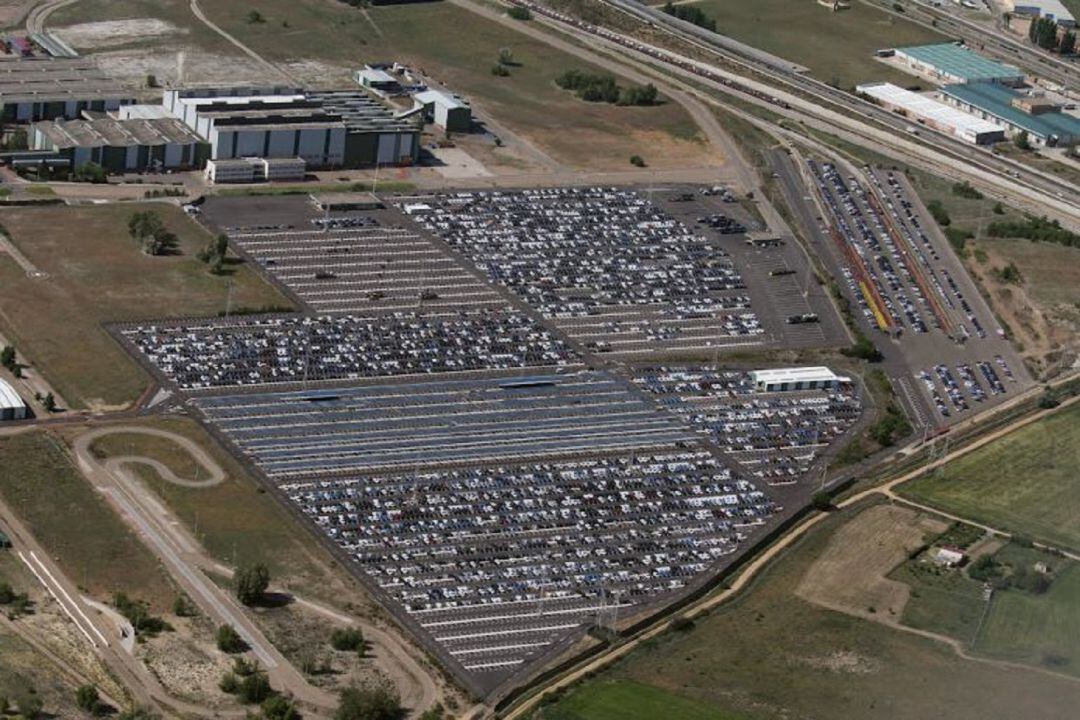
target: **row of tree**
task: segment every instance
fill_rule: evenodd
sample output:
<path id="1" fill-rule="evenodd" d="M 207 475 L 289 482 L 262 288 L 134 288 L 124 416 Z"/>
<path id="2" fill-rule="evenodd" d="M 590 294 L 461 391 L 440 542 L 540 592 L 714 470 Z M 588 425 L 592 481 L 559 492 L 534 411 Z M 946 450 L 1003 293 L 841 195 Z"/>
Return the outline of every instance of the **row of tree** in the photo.
<path id="1" fill-rule="evenodd" d="M 622 87 L 618 85 L 613 75 L 605 74 L 590 74 L 572 68 L 555 78 L 555 82 L 560 88 L 573 91 L 580 99 L 590 102 L 603 102 L 625 106 L 647 106 L 656 104 L 658 100 L 658 89 L 651 83 L 645 85 Z"/>
<path id="2" fill-rule="evenodd" d="M 1032 43 L 1045 50 L 1054 51 L 1064 55 L 1073 54 L 1076 49 L 1076 36 L 1074 31 L 1068 30 L 1059 36 L 1058 31 L 1059 26 L 1055 20 L 1050 18 L 1034 18 L 1029 26 L 1028 38 Z"/>
<path id="3" fill-rule="evenodd" d="M 128 222 L 128 230 L 131 237 L 139 242 L 144 253 L 153 256 L 165 255 L 174 253 L 178 245 L 178 239 L 176 235 L 167 229 L 156 211 L 139 211 L 131 215 Z"/>

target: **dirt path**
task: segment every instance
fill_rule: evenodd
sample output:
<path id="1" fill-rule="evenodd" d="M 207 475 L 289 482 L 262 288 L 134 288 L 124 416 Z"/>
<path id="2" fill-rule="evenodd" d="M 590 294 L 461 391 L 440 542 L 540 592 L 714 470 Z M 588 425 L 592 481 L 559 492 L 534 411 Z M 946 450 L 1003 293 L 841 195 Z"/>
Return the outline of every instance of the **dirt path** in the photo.
<path id="1" fill-rule="evenodd" d="M 794 527 L 747 564 L 725 589 L 703 599 L 685 610 L 680 614 L 693 618 L 725 602 L 748 586 L 769 563 L 793 545 L 827 517 L 828 513 L 815 513 Z M 543 696 L 553 690 L 567 687 L 598 671 L 637 648 L 640 644 L 666 631 L 669 618 L 662 619 L 610 651 L 585 663 L 557 678 L 502 716 L 506 720 L 525 717 L 532 711 Z M 1070 399 L 1054 409 L 1038 411 L 994 431 L 963 447 L 946 454 L 937 460 L 914 470 L 884 484 L 858 492 L 837 504 L 840 509 L 847 508 L 875 495 L 896 498 L 892 489 L 933 469 L 965 455 L 997 439 L 1079 401 L 1078 396 Z M 988 662 L 999 662 L 969 657 L 956 639 L 902 626 L 897 628 L 949 644 L 962 658 Z M 1003 406 L 986 410 L 964 422 L 972 423 L 983 421 L 1001 411 Z M 1041 668 L 1004 663 L 1008 667 L 1043 673 L 1051 672 Z M 1013 403 L 1031 398 L 1038 388 L 1033 388 L 1014 400 Z M 906 450 L 913 450 L 918 443 L 912 443 Z M 930 508 L 931 513 L 942 514 L 937 510 Z M 1073 377 L 1069 376 L 1058 381 L 1063 382 Z"/>
<path id="2" fill-rule="evenodd" d="M 209 19 L 199 5 L 198 0 L 190 0 L 190 8 L 195 17 L 211 30 L 219 35 L 248 56 L 275 74 L 281 76 L 291 84 L 297 86 L 303 85 L 300 81 L 282 68 L 267 60 Z"/>
<path id="3" fill-rule="evenodd" d="M 167 481 L 188 488 L 205 488 L 221 483 L 228 477 L 222 467 L 197 443 L 179 434 L 156 428 L 118 425 L 94 429 L 75 438 L 74 447 L 80 466 L 89 466 L 97 479 L 106 484 L 104 489 L 124 510 L 123 517 L 152 543 L 178 581 L 202 580 L 197 586 L 209 585 L 205 592 L 218 596 L 218 602 L 209 602 L 208 614 L 216 617 L 215 613 L 231 616 L 234 626 L 246 625 L 252 639 L 250 643 L 265 664 L 267 659 L 272 660 L 280 676 L 277 681 L 301 697 L 294 689 L 306 686 L 308 695 L 327 695 L 323 691 L 312 688 L 272 646 L 237 606 L 229 613 L 228 596 L 206 580 L 201 569 L 232 576 L 233 570 L 212 559 L 184 526 L 158 499 L 156 495 L 130 473 L 129 464 L 142 464 L 153 468 Z M 357 626 L 371 643 L 375 667 L 393 682 L 405 704 L 420 713 L 438 702 L 441 697 L 438 684 L 410 653 L 403 643 L 387 630 L 288 592 L 282 593 L 293 597 L 297 604 L 339 623 Z M 140 456 L 118 456 L 101 461 L 90 450 L 93 441 L 108 435 L 129 433 L 143 434 L 166 439 L 184 448 L 207 471 L 207 480 L 194 481 L 176 476 L 171 469 L 154 459 Z M 197 600 L 206 594 L 191 594 Z"/>
<path id="4" fill-rule="evenodd" d="M 39 33 L 44 31 L 45 24 L 49 17 L 56 11 L 77 1 L 78 0 L 50 0 L 33 8 L 26 17 L 26 29 L 28 33 Z"/>

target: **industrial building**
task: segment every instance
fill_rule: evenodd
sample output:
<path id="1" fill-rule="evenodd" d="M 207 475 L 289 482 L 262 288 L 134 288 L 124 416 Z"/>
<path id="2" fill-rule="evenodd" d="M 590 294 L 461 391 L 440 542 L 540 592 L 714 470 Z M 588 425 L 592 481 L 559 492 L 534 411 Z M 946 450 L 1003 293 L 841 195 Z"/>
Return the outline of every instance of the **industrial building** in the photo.
<path id="1" fill-rule="evenodd" d="M 388 72 L 385 66 L 375 65 L 367 65 L 363 69 L 356 71 L 354 78 L 360 86 L 382 96 L 391 96 L 403 93 L 403 88 L 398 79 Z"/>
<path id="2" fill-rule="evenodd" d="M 29 141 L 33 150 L 53 152 L 67 159 L 72 168 L 90 162 L 97 163 L 110 172 L 139 172 L 203 167 L 209 153 L 209 146 L 188 127 L 175 118 L 121 120 L 110 118 L 91 120 L 68 120 L 40 121 L 31 126 Z"/>
<path id="3" fill-rule="evenodd" d="M 6 421 L 26 419 L 27 415 L 27 407 L 25 403 L 11 385 L 2 379 L 0 379 L 0 420 Z"/>
<path id="4" fill-rule="evenodd" d="M 415 107 L 423 109 L 426 121 L 431 122 L 447 131 L 454 132 L 469 132 L 472 124 L 472 114 L 471 107 L 462 99 L 447 92 L 429 89 L 415 94 L 413 98 Z"/>
<path id="5" fill-rule="evenodd" d="M 1060 0 L 1005 0 L 1005 6 L 1008 11 L 1016 14 L 1034 17 L 1040 17 L 1054 20 L 1060 26 L 1066 28 L 1073 28 L 1076 24 L 1075 18 Z"/>
<path id="6" fill-rule="evenodd" d="M 0 119 L 4 122 L 33 122 L 41 120 L 79 119 L 84 111 L 108 112 L 135 101 L 132 93 L 107 76 L 91 61 L 79 58 L 20 57 L 0 60 Z"/>
<path id="7" fill-rule="evenodd" d="M 917 73 L 925 75 L 944 83 L 961 83 L 989 81 L 1015 86 L 1024 83 L 1024 75 L 1018 68 L 988 59 L 956 43 L 936 44 L 896 48 L 893 55 L 901 65 Z"/>
<path id="8" fill-rule="evenodd" d="M 827 367 L 821 366 L 781 368 L 751 371 L 749 375 L 757 390 L 765 392 L 796 391 L 802 390 L 829 389 L 844 385 L 850 384 L 851 378 L 837 375 Z"/>
<path id="9" fill-rule="evenodd" d="M 991 121 L 977 117 L 923 95 L 905 89 L 889 83 L 871 83 L 857 86 L 855 90 L 872 98 L 885 108 L 895 112 L 900 112 L 914 121 L 952 135 L 971 143 L 983 145 L 1000 141 L 1005 138 L 1005 128 Z"/>
<path id="10" fill-rule="evenodd" d="M 1063 112 L 1061 106 L 1051 103 L 1038 91 L 1020 92 L 993 82 L 981 82 L 958 85 L 947 85 L 941 88 L 939 95 L 943 101 L 963 111 L 998 124 L 1004 127 L 1007 135 L 1013 136 L 1026 131 L 1032 145 L 1055 146 L 1066 146 L 1080 142 L 1080 119 Z"/>
<path id="11" fill-rule="evenodd" d="M 272 87 L 170 90 L 163 95 L 163 105 L 172 114 L 190 127 L 211 145 L 210 157 L 215 160 L 255 157 L 266 158 L 302 158 L 308 168 L 361 167 L 382 164 L 410 164 L 418 158 L 420 129 L 415 120 L 395 116 L 391 110 L 363 92 L 308 92 L 295 88 Z"/>

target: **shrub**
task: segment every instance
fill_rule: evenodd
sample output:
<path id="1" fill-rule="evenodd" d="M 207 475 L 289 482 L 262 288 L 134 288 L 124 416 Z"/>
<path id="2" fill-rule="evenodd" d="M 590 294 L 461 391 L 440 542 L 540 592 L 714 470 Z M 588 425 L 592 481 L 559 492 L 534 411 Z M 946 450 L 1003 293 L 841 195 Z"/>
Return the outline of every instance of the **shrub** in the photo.
<path id="1" fill-rule="evenodd" d="M 953 194 L 963 198 L 976 200 L 983 199 L 984 195 L 976 189 L 967 181 L 962 181 L 964 182 L 955 183 L 952 187 Z"/>
<path id="2" fill-rule="evenodd" d="M 926 203 L 927 209 L 938 225 L 944 228 L 952 223 L 947 211 L 939 200 L 933 199 Z"/>
<path id="3" fill-rule="evenodd" d="M 248 645 L 241 637 L 232 625 L 224 624 L 218 627 L 216 634 L 216 643 L 219 650 L 229 654 L 235 654 L 244 652 L 248 649 Z"/>
<path id="4" fill-rule="evenodd" d="M 333 648 L 338 651 L 363 651 L 365 644 L 362 632 L 356 628 L 349 628 L 345 629 L 335 629 L 331 635 L 330 643 Z"/>
<path id="5" fill-rule="evenodd" d="M 334 720 L 398 720 L 404 712 L 396 693 L 390 689 L 382 686 L 373 688 L 361 688 L 353 686 L 343 689 L 340 694 L 339 706 L 333 716 Z"/>
<path id="6" fill-rule="evenodd" d="M 639 155 L 633 155 L 630 159 L 630 163 L 636 167 L 642 168 L 646 167 L 646 163 L 644 159 Z"/>
<path id="7" fill-rule="evenodd" d="M 508 77 L 510 74 L 509 70 L 502 64 L 497 63 L 491 67 L 491 74 L 498 77 Z"/>
<path id="8" fill-rule="evenodd" d="M 101 701 L 99 693 L 96 687 L 90 683 L 77 688 L 76 693 L 76 705 L 82 710 L 96 716 L 103 715 L 107 710 L 107 706 Z"/>
<path id="9" fill-rule="evenodd" d="M 669 624 L 669 629 L 676 632 L 688 632 L 694 628 L 695 624 L 693 620 L 685 616 L 680 616 L 673 619 Z"/>
<path id="10" fill-rule="evenodd" d="M 812 505 L 815 509 L 823 512 L 831 510 L 833 507 L 831 495 L 827 492 L 823 491 L 819 491 L 812 496 Z"/>
<path id="11" fill-rule="evenodd" d="M 264 564 L 259 563 L 251 566 L 243 566 L 237 570 L 234 579 L 235 594 L 238 600 L 248 606 L 254 605 L 263 600 L 269 585 L 270 577 L 268 569 Z"/>
<path id="12" fill-rule="evenodd" d="M 518 6 L 511 6 L 507 12 L 508 16 L 517 20 L 530 20 L 532 17 L 531 11 L 527 8 Z"/>

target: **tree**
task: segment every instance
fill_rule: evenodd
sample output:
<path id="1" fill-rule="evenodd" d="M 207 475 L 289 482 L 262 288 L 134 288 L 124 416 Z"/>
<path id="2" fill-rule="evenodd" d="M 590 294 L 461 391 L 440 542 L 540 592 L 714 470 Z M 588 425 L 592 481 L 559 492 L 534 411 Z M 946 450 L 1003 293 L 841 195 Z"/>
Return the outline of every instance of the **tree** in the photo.
<path id="1" fill-rule="evenodd" d="M 1032 149 L 1029 136 L 1027 131 L 1022 131 L 1015 136 L 1014 141 L 1015 146 L 1021 150 L 1028 151 Z"/>
<path id="2" fill-rule="evenodd" d="M 88 162 L 77 166 L 73 169 L 72 179 L 77 182 L 87 182 L 97 184 L 102 184 L 107 182 L 107 173 L 104 167 L 99 164 L 92 162 Z"/>
<path id="3" fill-rule="evenodd" d="M 362 688 L 353 686 L 341 690 L 339 704 L 334 716 L 334 720 L 399 720 L 404 713 L 399 698 L 395 692 L 386 687 Z"/>
<path id="4" fill-rule="evenodd" d="M 244 604 L 250 606 L 256 604 L 261 601 L 269 585 L 270 577 L 267 567 L 261 563 L 250 566 L 243 566 L 238 569 L 234 578 L 236 598 Z"/>
<path id="5" fill-rule="evenodd" d="M 1076 44 L 1076 35 L 1072 30 L 1065 32 L 1061 39 L 1058 49 L 1059 53 L 1063 55 L 1073 54 L 1075 52 Z"/>
<path id="6" fill-rule="evenodd" d="M 642 168 L 646 167 L 646 163 L 644 159 L 639 155 L 634 155 L 630 157 L 630 163 L 636 167 Z"/>
<path id="7" fill-rule="evenodd" d="M 41 401 L 43 407 L 47 412 L 52 413 L 56 411 L 57 409 L 55 398 L 52 392 L 48 392 Z"/>
<path id="8" fill-rule="evenodd" d="M 248 649 L 248 645 L 231 624 L 224 624 L 218 627 L 216 634 L 216 641 L 218 649 L 223 652 L 230 654 L 235 654 L 244 652 Z"/>
<path id="9" fill-rule="evenodd" d="M 257 10 L 254 9 L 248 12 L 247 19 L 248 24 L 260 24 L 265 23 L 265 19 L 263 15 Z"/>
<path id="10" fill-rule="evenodd" d="M 16 351 L 13 345 L 5 345 L 0 353 L 0 365 L 12 371 L 16 364 Z"/>
<path id="11" fill-rule="evenodd" d="M 159 87 L 159 84 L 155 74 L 147 74 L 145 80 L 145 84 L 147 88 L 155 88 Z"/>
<path id="12" fill-rule="evenodd" d="M 519 6 L 513 6 L 508 9 L 507 13 L 509 17 L 518 20 L 530 20 L 532 17 L 531 11 L 527 8 Z"/>
<path id="13" fill-rule="evenodd" d="M 517 64 L 514 59 L 512 50 L 508 47 L 501 47 L 498 51 L 498 64 L 503 65 L 512 66 Z"/>
<path id="14" fill-rule="evenodd" d="M 90 683 L 77 688 L 76 695 L 76 705 L 82 710 L 96 716 L 104 715 L 108 710 L 107 705 L 101 701 L 99 693 L 96 687 Z"/>
<path id="15" fill-rule="evenodd" d="M 214 241 L 214 251 L 218 257 L 225 258 L 228 250 L 228 236 L 223 233 L 217 235 Z"/>
<path id="16" fill-rule="evenodd" d="M 257 671 L 239 681 L 239 686 L 236 694 L 241 703 L 248 704 L 258 704 L 264 702 L 273 695 L 273 690 L 265 673 L 261 671 Z"/>
<path id="17" fill-rule="evenodd" d="M 132 214 L 128 221 L 128 230 L 131 237 L 141 243 L 145 253 L 151 255 L 162 255 L 172 251 L 178 243 L 178 239 L 171 231 L 167 230 L 159 215 L 154 211 L 141 211 Z"/>
<path id="18" fill-rule="evenodd" d="M 824 512 L 829 510 L 833 507 L 831 495 L 823 490 L 814 494 L 812 498 L 812 506 L 817 510 Z"/>

